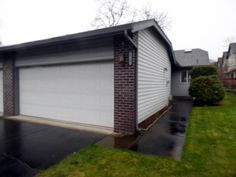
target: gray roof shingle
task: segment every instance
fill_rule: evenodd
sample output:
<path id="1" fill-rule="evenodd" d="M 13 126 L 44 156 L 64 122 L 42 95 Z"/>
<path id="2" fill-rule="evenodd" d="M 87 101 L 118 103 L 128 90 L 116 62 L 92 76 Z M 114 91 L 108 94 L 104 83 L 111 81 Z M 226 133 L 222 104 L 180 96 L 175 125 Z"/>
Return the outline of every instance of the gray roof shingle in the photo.
<path id="1" fill-rule="evenodd" d="M 227 59 L 228 53 L 227 51 L 224 51 L 222 56 L 223 60 Z"/>
<path id="2" fill-rule="evenodd" d="M 190 67 L 198 65 L 205 65 L 210 64 L 209 59 L 208 52 L 201 49 L 193 49 L 191 50 L 178 50 L 174 51 L 176 59 L 179 64 L 184 67 Z"/>
<path id="3" fill-rule="evenodd" d="M 228 50 L 229 54 L 229 55 L 236 54 L 236 43 L 231 43 L 229 46 L 229 52 Z"/>

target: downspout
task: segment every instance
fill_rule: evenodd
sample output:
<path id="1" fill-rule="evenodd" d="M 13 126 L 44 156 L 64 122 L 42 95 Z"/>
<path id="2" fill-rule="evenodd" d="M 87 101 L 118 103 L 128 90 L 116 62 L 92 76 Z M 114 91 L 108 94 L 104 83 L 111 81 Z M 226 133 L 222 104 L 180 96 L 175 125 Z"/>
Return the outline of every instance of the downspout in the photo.
<path id="1" fill-rule="evenodd" d="M 133 40 L 128 34 L 127 30 L 124 30 L 124 34 L 127 40 L 132 44 L 136 51 L 138 48 L 137 46 Z"/>
<path id="2" fill-rule="evenodd" d="M 136 71 L 136 87 L 135 85 L 136 89 L 135 87 L 136 92 L 135 90 L 136 94 L 135 92 L 136 98 L 136 131 L 141 131 L 141 130 L 138 126 L 138 120 L 137 118 L 138 114 L 137 116 L 138 107 L 138 103 L 137 99 L 138 101 L 137 95 L 138 97 L 138 77 L 137 79 L 138 75 L 137 77 L 138 71 L 138 58 L 137 61 L 135 63 L 136 67 L 135 65 Z M 132 44 L 135 49 L 136 53 L 136 55 L 138 55 L 137 53 L 138 47 L 137 45 L 133 40 L 128 34 L 127 30 L 124 30 L 124 35 L 127 40 Z"/>

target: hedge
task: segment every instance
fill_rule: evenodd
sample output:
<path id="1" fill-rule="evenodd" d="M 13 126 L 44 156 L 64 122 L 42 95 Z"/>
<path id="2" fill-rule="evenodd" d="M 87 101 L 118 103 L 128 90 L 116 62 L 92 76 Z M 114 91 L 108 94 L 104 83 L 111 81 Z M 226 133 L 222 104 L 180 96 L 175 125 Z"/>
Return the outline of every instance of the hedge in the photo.
<path id="1" fill-rule="evenodd" d="M 193 97 L 198 101 L 205 104 L 212 105 L 210 104 L 215 104 L 220 101 L 223 100 L 225 94 L 224 89 L 222 84 L 216 75 L 213 75 L 209 76 L 201 76 L 194 79 L 192 79 L 189 90 L 189 94 Z"/>
<path id="2" fill-rule="evenodd" d="M 201 76 L 207 76 L 214 75 L 218 75 L 217 70 L 217 68 L 215 66 L 211 65 L 206 65 L 204 66 L 199 66 L 193 67 L 192 71 L 191 72 L 191 78 L 194 79 Z"/>

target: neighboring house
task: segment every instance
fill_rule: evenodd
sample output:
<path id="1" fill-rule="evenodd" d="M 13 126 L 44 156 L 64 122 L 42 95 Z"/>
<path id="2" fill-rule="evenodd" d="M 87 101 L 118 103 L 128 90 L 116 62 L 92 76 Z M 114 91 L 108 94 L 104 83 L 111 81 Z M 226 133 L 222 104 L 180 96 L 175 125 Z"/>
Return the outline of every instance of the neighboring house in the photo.
<path id="1" fill-rule="evenodd" d="M 217 65 L 218 71 L 220 72 L 221 78 L 224 78 L 225 77 L 225 73 L 227 73 L 228 67 L 228 62 L 227 57 L 228 53 L 227 52 L 223 52 L 223 53 L 222 57 L 218 58 Z"/>
<path id="2" fill-rule="evenodd" d="M 222 73 L 223 77 L 221 78 L 236 78 L 236 43 L 230 43 L 229 46 L 228 51 L 224 52 L 222 57 L 218 59 L 218 64 L 217 64 L 219 71 Z"/>
<path id="3" fill-rule="evenodd" d="M 228 68 L 228 63 L 227 58 L 228 54 L 225 50 L 225 52 L 223 52 L 222 61 L 223 59 L 222 66 L 222 72 L 225 73 L 227 72 Z"/>
<path id="4" fill-rule="evenodd" d="M 10 46 L 0 47 L 0 54 L 1 62 L 0 81 L 3 86 L 0 90 L 0 110 L 6 116 L 23 115 L 51 119 L 57 121 L 75 122 L 84 125 L 91 125 L 120 133 L 134 133 L 139 124 L 168 105 L 171 98 L 171 66 L 177 66 L 170 41 L 154 20 L 145 21 L 133 23 L 91 31 L 54 38 Z M 191 66 L 196 64 L 187 62 Z M 199 64 L 202 63 L 199 59 Z"/>
<path id="5" fill-rule="evenodd" d="M 234 90 L 236 89 L 236 43 L 230 43 L 229 46 L 228 51 L 224 52 L 222 57 L 218 59 L 218 70 L 220 71 L 221 75 L 221 79 L 223 83 L 225 88 L 227 89 Z"/>
<path id="6" fill-rule="evenodd" d="M 227 70 L 226 74 L 228 78 L 236 78 L 236 43 L 231 43 L 229 46 L 229 48 L 227 54 Z"/>
<path id="7" fill-rule="evenodd" d="M 217 64 L 216 65 L 220 73 L 224 72 L 223 71 L 223 57 L 219 57 L 217 61 Z"/>
<path id="8" fill-rule="evenodd" d="M 190 49 L 188 50 L 177 50 L 174 52 L 175 54 L 176 59 L 180 66 L 181 67 L 175 67 L 172 72 L 172 95 L 175 96 L 179 96 L 188 97 L 189 95 L 188 89 L 189 89 L 191 77 L 190 73 L 193 66 L 203 65 L 207 65 L 210 64 L 209 59 L 208 52 L 201 49 Z"/>

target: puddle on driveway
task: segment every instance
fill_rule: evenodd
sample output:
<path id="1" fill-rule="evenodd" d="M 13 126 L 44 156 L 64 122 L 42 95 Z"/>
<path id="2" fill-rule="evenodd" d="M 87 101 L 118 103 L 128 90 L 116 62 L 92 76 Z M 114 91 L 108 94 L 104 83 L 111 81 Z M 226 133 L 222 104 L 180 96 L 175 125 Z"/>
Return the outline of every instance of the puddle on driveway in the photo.
<path id="1" fill-rule="evenodd" d="M 113 136 L 108 136 L 103 139 L 96 144 L 104 146 L 108 147 L 117 148 L 128 149 L 132 149 L 137 144 L 139 139 L 141 136 L 141 134 L 137 134 L 135 135 L 125 136 L 121 137 L 117 136 L 119 137 Z"/>
<path id="2" fill-rule="evenodd" d="M 141 134 L 137 135 L 122 137 L 107 137 L 98 143 L 98 144 L 110 147 L 119 148 L 124 148 L 132 150 L 138 152 L 146 154 L 156 155 L 167 156 L 171 157 L 177 160 L 181 160 L 181 156 L 185 140 L 185 134 L 187 126 L 189 116 L 191 112 L 192 106 L 192 101 L 186 100 L 177 100 L 174 104 L 171 110 L 165 114 L 155 123 L 151 129 L 145 132 L 141 132 Z"/>

